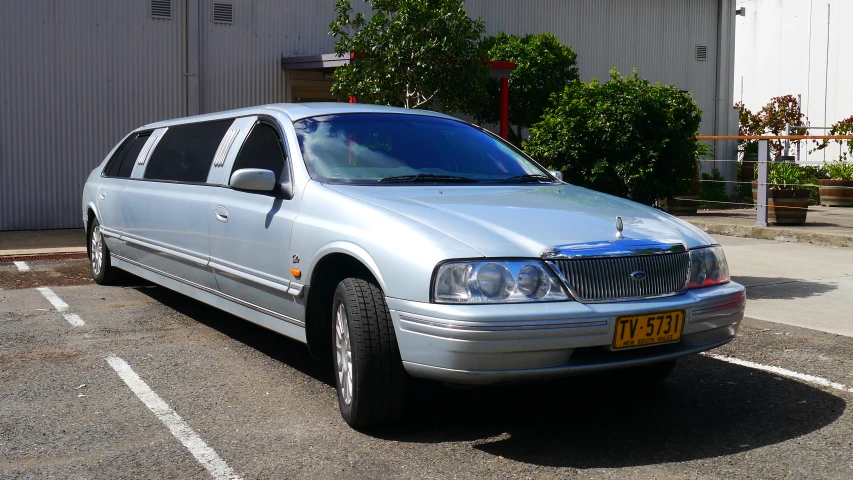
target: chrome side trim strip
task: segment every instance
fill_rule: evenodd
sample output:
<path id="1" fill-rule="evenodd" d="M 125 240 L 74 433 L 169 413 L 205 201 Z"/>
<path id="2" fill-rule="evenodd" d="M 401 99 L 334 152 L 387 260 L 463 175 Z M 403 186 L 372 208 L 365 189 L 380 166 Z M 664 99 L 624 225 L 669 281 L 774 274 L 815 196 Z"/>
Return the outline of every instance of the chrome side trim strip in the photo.
<path id="1" fill-rule="evenodd" d="M 208 265 L 215 270 L 250 282 L 259 284 L 283 292 L 288 293 L 290 282 L 287 280 L 266 278 L 261 276 L 257 273 L 251 273 L 239 267 L 230 265 L 225 265 L 218 260 L 211 259 Z"/>
<path id="2" fill-rule="evenodd" d="M 285 293 L 297 297 L 303 292 L 304 285 L 278 277 L 260 272 L 254 271 L 229 262 L 215 258 L 210 258 L 209 266 L 222 273 L 250 282 L 256 283 Z"/>
<path id="3" fill-rule="evenodd" d="M 120 238 L 121 236 L 121 232 L 108 228 L 101 226 L 101 233 L 105 236 L 116 238 Z"/>
<path id="4" fill-rule="evenodd" d="M 609 323 L 605 320 L 597 321 L 567 323 L 561 324 L 546 324 L 532 325 L 528 324 L 522 325 L 493 326 L 479 325 L 461 325 L 415 318 L 403 315 L 399 315 L 400 320 L 433 327 L 464 331 L 476 331 L 481 332 L 496 331 L 535 330 L 582 328 L 606 326 Z"/>
<path id="5" fill-rule="evenodd" d="M 304 327 L 305 323 L 292 318 L 265 308 L 250 303 L 216 290 L 198 284 L 129 259 L 111 253 L 111 255 L 125 262 L 153 272 L 168 278 L 188 285 L 203 291 L 220 297 L 224 299 L 242 306 L 298 326 Z"/>
<path id="6" fill-rule="evenodd" d="M 158 242 L 146 239 L 144 240 L 132 234 L 122 233 L 121 238 L 129 243 L 162 253 L 174 257 L 193 263 L 200 265 L 207 266 L 209 262 L 207 257 L 203 257 L 193 252 L 191 252 Z"/>
<path id="7" fill-rule="evenodd" d="M 158 252 L 192 263 L 199 265 L 207 266 L 208 262 L 207 257 L 203 257 L 191 252 L 186 251 L 182 249 L 178 249 L 172 246 L 165 246 L 152 240 L 143 240 L 138 237 L 122 232 L 121 239 L 129 243 Z"/>

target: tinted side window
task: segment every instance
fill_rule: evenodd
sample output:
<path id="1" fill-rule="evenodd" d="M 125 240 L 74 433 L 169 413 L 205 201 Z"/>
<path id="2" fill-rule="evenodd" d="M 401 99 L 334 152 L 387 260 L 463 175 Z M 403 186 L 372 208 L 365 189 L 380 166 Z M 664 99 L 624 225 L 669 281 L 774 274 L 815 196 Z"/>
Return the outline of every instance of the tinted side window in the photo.
<path id="1" fill-rule="evenodd" d="M 216 150 L 224 134 L 233 121 L 229 119 L 219 121 L 181 125 L 170 127 L 158 144 L 153 153 L 145 170 L 144 178 L 151 179 L 201 183 L 205 182 Z"/>
<path id="2" fill-rule="evenodd" d="M 136 136 L 136 134 L 132 134 L 126 138 L 118 148 L 108 162 L 103 171 L 103 175 L 107 177 L 114 177 L 119 169 L 122 160 L 127 150 L 132 143 Z"/>
<path id="3" fill-rule="evenodd" d="M 280 183 L 288 182 L 288 171 L 285 167 L 286 163 L 281 141 L 275 129 L 265 123 L 258 123 L 252 130 L 242 146 L 233 166 L 232 172 L 245 168 L 267 169 L 274 172 Z"/>
<path id="4" fill-rule="evenodd" d="M 145 133 L 138 136 L 129 147 L 122 160 L 116 176 L 122 178 L 129 178 L 132 172 L 133 168 L 139 154 L 150 136 L 150 133 Z"/>

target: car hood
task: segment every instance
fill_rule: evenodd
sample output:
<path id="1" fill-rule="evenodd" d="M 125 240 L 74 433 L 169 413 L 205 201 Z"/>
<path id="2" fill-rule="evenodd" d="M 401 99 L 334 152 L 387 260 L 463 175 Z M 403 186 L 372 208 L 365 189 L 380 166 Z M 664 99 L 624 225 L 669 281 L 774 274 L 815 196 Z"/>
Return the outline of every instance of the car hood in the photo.
<path id="1" fill-rule="evenodd" d="M 690 248 L 713 243 L 709 236 L 697 228 L 663 212 L 631 201 L 570 185 L 452 186 L 363 186 L 326 184 L 328 188 L 369 203 L 385 208 L 429 226 L 460 241 L 487 257 L 539 257 L 543 250 L 555 246 L 614 240 L 616 236 L 616 217 L 621 216 L 624 225 L 623 236 L 628 239 L 650 239 L 658 242 L 681 243 Z"/>

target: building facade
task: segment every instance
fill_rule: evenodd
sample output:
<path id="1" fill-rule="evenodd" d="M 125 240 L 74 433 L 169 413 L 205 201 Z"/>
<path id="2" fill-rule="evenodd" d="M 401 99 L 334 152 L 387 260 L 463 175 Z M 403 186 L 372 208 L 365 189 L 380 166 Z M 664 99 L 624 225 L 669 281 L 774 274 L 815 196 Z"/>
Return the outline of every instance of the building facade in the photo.
<path id="1" fill-rule="evenodd" d="M 735 101 L 741 101 L 754 112 L 758 110 L 774 97 L 790 94 L 801 98 L 801 108 L 812 126 L 827 127 L 840 120 L 853 116 L 853 90 L 849 83 L 853 77 L 853 0 L 737 0 L 737 8 L 746 8 L 746 15 L 737 17 L 735 76 Z M 837 144 L 813 154 L 807 154 L 815 145 L 803 142 L 798 157 L 802 163 L 820 164 L 837 159 L 841 150 Z M 826 134 L 826 130 L 812 129 L 810 133 L 818 135 Z M 795 147 L 790 154 L 798 154 Z"/>
<path id="2" fill-rule="evenodd" d="M 294 68 L 301 58 L 332 54 L 334 39 L 328 35 L 328 25 L 334 17 L 334 0 L 8 0 L 0 3 L 0 200 L 0 230 L 74 228 L 81 226 L 79 199 L 87 174 L 128 131 L 152 121 L 267 103 L 332 100 L 330 69 L 308 65 Z M 578 52 L 581 80 L 606 79 L 613 66 L 625 75 L 636 68 L 640 76 L 688 91 L 704 112 L 700 134 L 733 134 L 738 126 L 733 110 L 734 0 L 500 0 L 467 0 L 465 5 L 470 16 L 483 18 L 489 35 L 502 31 L 515 34 L 551 32 Z M 733 142 L 715 144 L 720 158 L 733 158 Z M 359 0 L 352 0 L 357 9 L 369 13 L 369 7 Z"/>

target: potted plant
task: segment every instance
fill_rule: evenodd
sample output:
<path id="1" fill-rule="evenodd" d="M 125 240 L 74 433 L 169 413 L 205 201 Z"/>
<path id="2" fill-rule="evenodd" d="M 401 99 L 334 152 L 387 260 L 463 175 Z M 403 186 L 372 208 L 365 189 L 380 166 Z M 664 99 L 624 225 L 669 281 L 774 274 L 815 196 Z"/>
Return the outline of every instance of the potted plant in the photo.
<path id="1" fill-rule="evenodd" d="M 843 158 L 826 165 L 826 170 L 830 179 L 819 179 L 820 199 L 820 204 L 826 206 L 849 207 L 853 207 L 853 161 L 847 161 Z"/>
<path id="2" fill-rule="evenodd" d="M 785 225 L 801 225 L 805 223 L 808 210 L 810 195 L 810 189 L 806 186 L 808 182 L 806 175 L 802 168 L 795 164 L 786 162 L 773 162 L 768 165 L 768 183 L 767 187 L 768 219 L 768 224 Z M 754 203 L 758 204 L 758 182 L 752 181 Z"/>

